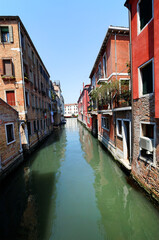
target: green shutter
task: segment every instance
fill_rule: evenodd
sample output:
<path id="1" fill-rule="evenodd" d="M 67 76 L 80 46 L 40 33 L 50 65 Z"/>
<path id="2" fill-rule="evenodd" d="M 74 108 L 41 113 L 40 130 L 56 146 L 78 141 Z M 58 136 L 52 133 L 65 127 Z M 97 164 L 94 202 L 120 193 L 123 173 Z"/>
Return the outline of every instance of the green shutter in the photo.
<path id="1" fill-rule="evenodd" d="M 13 29 L 11 25 L 9 25 L 9 37 L 11 44 L 13 41 Z"/>

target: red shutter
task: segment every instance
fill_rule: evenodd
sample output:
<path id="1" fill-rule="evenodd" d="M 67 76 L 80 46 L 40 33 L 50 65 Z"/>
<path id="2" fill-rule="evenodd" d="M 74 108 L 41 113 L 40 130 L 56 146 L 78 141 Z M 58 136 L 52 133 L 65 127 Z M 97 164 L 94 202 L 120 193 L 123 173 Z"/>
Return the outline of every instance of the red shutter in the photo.
<path id="1" fill-rule="evenodd" d="M 12 106 L 15 106 L 15 95 L 14 91 L 7 91 L 6 94 L 7 99 L 7 103 Z"/>

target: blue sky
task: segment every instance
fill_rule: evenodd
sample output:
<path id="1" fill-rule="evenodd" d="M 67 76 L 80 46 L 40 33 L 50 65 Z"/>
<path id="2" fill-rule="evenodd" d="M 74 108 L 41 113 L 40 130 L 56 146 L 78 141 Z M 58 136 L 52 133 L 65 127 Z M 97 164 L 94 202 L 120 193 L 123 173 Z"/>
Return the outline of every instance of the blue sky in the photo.
<path id="1" fill-rule="evenodd" d="M 47 69 L 50 74 L 52 81 L 56 80 L 60 80 L 63 95 L 66 103 L 70 103 L 77 102 L 83 82 L 86 84 L 90 82 L 89 76 L 109 25 L 120 26 L 128 26 L 128 14 L 127 10 L 124 6 L 125 0 L 115 0 L 113 1 L 107 0 L 47 0 L 43 1 L 39 0 L 8 0 L 6 1 L 1 1 L 0 7 L 1 15 L 18 15 L 21 19 L 29 34 Z"/>

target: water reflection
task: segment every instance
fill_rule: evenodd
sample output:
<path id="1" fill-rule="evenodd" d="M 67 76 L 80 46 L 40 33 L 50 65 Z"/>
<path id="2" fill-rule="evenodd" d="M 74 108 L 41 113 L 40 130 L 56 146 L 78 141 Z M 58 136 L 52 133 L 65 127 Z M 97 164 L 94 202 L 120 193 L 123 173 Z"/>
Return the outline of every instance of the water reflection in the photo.
<path id="1" fill-rule="evenodd" d="M 106 239 L 141 239 L 159 239 L 158 225 L 159 223 L 159 214 L 150 202 L 139 192 L 135 191 L 127 182 L 127 177 L 121 170 L 113 160 L 111 156 L 101 146 L 90 134 L 81 124 L 79 127 L 80 140 L 82 148 L 85 153 L 84 158 L 90 165 L 94 171 L 95 180 L 94 181 L 94 186 L 96 198 L 96 202 L 97 206 L 100 211 L 102 224 L 105 232 Z"/>
<path id="2" fill-rule="evenodd" d="M 55 208 L 56 194 L 56 186 L 60 173 L 60 167 L 65 155 L 66 139 L 65 129 L 61 128 L 57 130 L 56 129 L 53 135 L 49 137 L 41 147 L 30 156 L 29 155 L 26 162 L 13 173 L 1 184 L 0 195 L 0 239 L 5 240 L 15 239 L 18 240 L 32 240 L 49 239 L 49 235 L 51 235 L 52 224 L 56 216 L 54 212 Z"/>
<path id="3" fill-rule="evenodd" d="M 111 156 L 85 128 L 74 119 L 69 119 L 66 125 L 60 128 L 55 130 L 53 135 L 48 138 L 39 149 L 29 156 L 26 162 L 22 165 L 1 184 L 0 189 L 0 239 L 5 240 L 75 240 L 98 240 L 96 239 L 104 240 L 108 239 L 113 240 L 125 240 L 129 239 L 142 240 L 154 240 L 159 239 L 159 234 L 158 230 L 159 222 L 159 216 L 158 212 L 148 200 L 138 191 L 130 185 L 127 177 L 113 160 Z"/>

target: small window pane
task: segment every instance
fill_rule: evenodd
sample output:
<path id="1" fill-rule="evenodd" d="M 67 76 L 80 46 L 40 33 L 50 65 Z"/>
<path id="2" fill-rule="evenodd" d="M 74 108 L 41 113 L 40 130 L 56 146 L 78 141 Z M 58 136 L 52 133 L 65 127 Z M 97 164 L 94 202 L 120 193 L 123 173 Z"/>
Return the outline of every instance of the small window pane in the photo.
<path id="1" fill-rule="evenodd" d="M 152 17 L 152 0 L 141 0 L 140 4 L 139 2 L 140 19 L 140 29 L 142 30 L 145 25 L 149 22 Z"/>
<path id="2" fill-rule="evenodd" d="M 9 31 L 8 27 L 1 27 L 1 41 L 4 42 L 9 42 Z"/>
<path id="3" fill-rule="evenodd" d="M 153 91 L 153 79 L 152 66 L 152 62 L 150 62 L 150 63 L 146 65 L 146 66 L 141 69 L 142 80 L 143 86 L 143 94 L 145 94 L 152 93 Z"/>
<path id="4" fill-rule="evenodd" d="M 13 141 L 14 141 L 14 137 L 13 128 L 13 124 L 8 124 L 7 126 L 6 124 L 7 134 L 7 142 L 9 143 Z"/>

